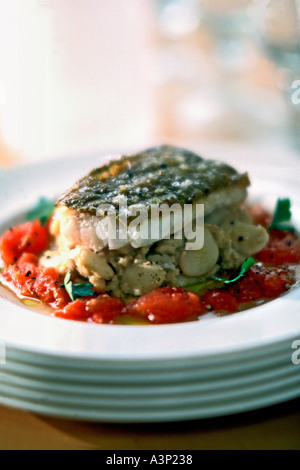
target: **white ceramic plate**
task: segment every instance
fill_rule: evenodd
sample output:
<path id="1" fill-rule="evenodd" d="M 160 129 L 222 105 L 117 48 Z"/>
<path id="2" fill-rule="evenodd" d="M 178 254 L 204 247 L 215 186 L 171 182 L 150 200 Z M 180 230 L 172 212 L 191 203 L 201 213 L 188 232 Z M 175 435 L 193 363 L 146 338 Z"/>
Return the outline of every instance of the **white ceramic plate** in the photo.
<path id="1" fill-rule="evenodd" d="M 163 414 L 160 405 L 151 420 L 185 419 L 230 413 L 274 403 L 300 395 L 300 385 L 295 375 L 300 366 L 291 365 L 292 342 L 300 338 L 300 289 L 296 288 L 281 298 L 251 310 L 224 317 L 205 317 L 198 322 L 172 325 L 146 326 L 93 325 L 56 319 L 26 308 L 16 299 L 8 295 L 4 289 L 0 290 L 0 339 L 6 344 L 8 363 L 4 366 L 0 390 L 3 403 L 58 416 L 77 417 L 76 410 L 81 418 L 93 419 L 85 405 L 79 410 L 80 399 L 74 401 L 74 407 L 55 406 L 63 400 L 63 391 L 68 388 L 80 397 L 82 390 L 78 384 L 86 384 L 87 391 L 92 394 L 96 392 L 95 383 L 112 387 L 121 396 L 125 385 L 129 385 L 128 394 L 139 394 L 138 387 L 152 385 L 152 396 L 168 393 L 164 388 L 168 382 L 171 392 L 181 390 L 180 402 L 186 413 L 171 400 L 168 413 Z M 92 168 L 104 162 L 109 156 L 93 156 L 49 162 L 5 172 L 0 175 L 0 198 L 2 205 L 0 220 L 0 233 L 22 219 L 22 215 L 40 196 L 55 197 Z M 295 221 L 300 225 L 300 210 L 299 167 L 292 158 L 293 169 L 286 167 L 267 169 L 261 165 L 266 157 L 256 152 L 255 158 L 244 150 L 243 161 L 250 161 L 248 165 L 235 163 L 240 169 L 249 171 L 253 186 L 251 197 L 261 200 L 272 207 L 278 197 L 290 197 L 294 204 Z M 196 380 L 206 384 L 209 390 L 232 384 L 230 404 L 220 401 L 216 407 L 203 405 L 210 395 L 204 396 L 204 403 L 184 404 L 184 397 Z M 129 415 L 125 409 L 109 414 L 100 409 L 94 415 L 94 419 L 127 421 Z M 132 421 L 149 420 L 149 414 L 140 412 L 132 406 Z M 242 383 L 253 382 L 247 394 L 237 387 L 237 395 L 233 392 L 237 378 Z M 262 389 L 260 383 L 262 370 L 267 375 L 274 372 L 274 381 L 270 376 L 269 386 Z M 53 385 L 62 380 L 63 390 Z M 214 158 L 224 160 L 223 155 L 214 153 Z M 42 389 L 42 398 L 38 401 L 36 396 Z M 50 386 L 47 398 L 47 382 Z M 52 395 L 54 403 L 48 403 Z M 131 401 L 123 406 L 131 406 Z M 231 164 L 235 158 L 231 155 Z"/>

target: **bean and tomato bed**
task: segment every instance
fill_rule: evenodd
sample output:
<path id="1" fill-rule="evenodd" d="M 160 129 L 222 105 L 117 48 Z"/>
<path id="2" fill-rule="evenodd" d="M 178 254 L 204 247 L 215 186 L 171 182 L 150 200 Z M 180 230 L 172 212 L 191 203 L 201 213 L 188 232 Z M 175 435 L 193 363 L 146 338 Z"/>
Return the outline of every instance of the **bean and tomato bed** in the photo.
<path id="1" fill-rule="evenodd" d="M 128 302 L 115 298 L 105 293 L 97 292 L 89 285 L 86 297 L 84 293 L 87 286 L 80 284 L 82 295 L 78 298 L 74 298 L 67 287 L 65 280 L 60 277 L 54 268 L 46 268 L 39 265 L 39 258 L 43 252 L 49 248 L 51 241 L 49 230 L 50 221 L 34 220 L 10 229 L 0 238 L 0 252 L 4 265 L 1 275 L 6 284 L 21 298 L 35 299 L 53 308 L 53 316 L 70 320 L 100 324 L 163 324 L 194 321 L 211 311 L 217 314 L 234 313 L 256 305 L 258 303 L 274 299 L 286 292 L 296 283 L 295 268 L 300 262 L 300 239 L 296 231 L 274 228 L 269 229 L 270 238 L 266 247 L 255 256 L 254 264 L 234 282 L 224 283 L 195 293 L 187 289 L 167 286 L 154 291 L 137 299 L 133 299 Z M 249 209 L 254 221 L 269 228 L 273 216 L 258 205 Z"/>

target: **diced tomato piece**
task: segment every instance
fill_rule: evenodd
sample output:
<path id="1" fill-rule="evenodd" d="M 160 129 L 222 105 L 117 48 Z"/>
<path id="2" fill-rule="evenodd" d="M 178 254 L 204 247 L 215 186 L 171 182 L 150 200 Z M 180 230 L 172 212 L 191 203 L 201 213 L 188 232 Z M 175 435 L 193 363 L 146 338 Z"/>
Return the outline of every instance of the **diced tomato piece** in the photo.
<path id="1" fill-rule="evenodd" d="M 8 281 L 13 283 L 14 287 L 19 290 L 21 295 L 28 297 L 35 296 L 34 286 L 37 273 L 38 270 L 37 265 L 38 258 L 31 254 L 23 254 L 18 261 L 16 265 L 11 265 L 6 268 L 2 273 L 3 277 Z"/>
<path id="2" fill-rule="evenodd" d="M 47 304 L 55 304 L 55 306 L 59 308 L 63 308 L 70 300 L 69 296 L 64 288 L 61 284 L 61 281 L 59 276 L 54 268 L 42 268 L 38 272 L 34 288 L 36 294 L 41 301 Z"/>
<path id="3" fill-rule="evenodd" d="M 54 305 L 59 308 L 63 308 L 70 300 L 69 296 L 66 291 L 61 285 L 61 280 L 55 269 L 51 268 L 44 268 L 38 267 L 38 259 L 35 255 L 28 253 L 23 253 L 16 264 L 8 266 L 2 273 L 3 276 L 7 281 L 12 282 L 13 286 L 19 291 L 22 296 L 29 297 L 34 297 L 45 303 Z"/>
<path id="4" fill-rule="evenodd" d="M 69 303 L 64 309 L 56 311 L 55 314 L 56 317 L 77 321 L 86 321 L 90 318 L 90 314 L 87 310 L 87 301 L 85 300 L 76 300 L 76 301 Z"/>
<path id="5" fill-rule="evenodd" d="M 209 292 L 205 295 L 203 300 L 207 308 L 209 305 L 214 311 L 235 312 L 238 310 L 238 303 L 235 297 L 233 297 L 230 293 L 223 290 L 214 290 Z"/>
<path id="6" fill-rule="evenodd" d="M 30 272 L 34 277 L 36 275 L 38 268 L 38 257 L 30 253 L 23 253 L 17 262 L 17 266 L 22 272 L 26 273 Z"/>
<path id="7" fill-rule="evenodd" d="M 247 208 L 250 215 L 255 224 L 257 224 L 261 225 L 266 228 L 270 227 L 273 218 L 272 214 L 259 204 L 257 204 L 253 206 L 250 206 Z"/>
<path id="8" fill-rule="evenodd" d="M 207 312 L 200 298 L 195 294 L 187 291 L 181 288 L 169 287 L 165 287 L 154 291 L 128 304 L 124 311 L 125 314 L 147 318 L 152 323 L 165 323 L 180 322 L 197 317 Z"/>
<path id="9" fill-rule="evenodd" d="M 274 242 L 277 241 L 286 239 L 288 237 L 292 237 L 292 239 L 297 240 L 298 238 L 298 236 L 296 234 L 289 232 L 281 230 L 275 229 L 273 229 L 269 231 L 270 237 L 270 241 Z"/>
<path id="10" fill-rule="evenodd" d="M 15 288 L 19 291 L 21 295 L 27 297 L 31 297 L 35 295 L 34 285 L 35 281 L 32 274 L 21 272 L 17 266 L 11 265 L 3 271 L 2 275 L 7 281 L 12 283 Z"/>
<path id="11" fill-rule="evenodd" d="M 272 214 L 259 204 L 255 204 L 257 205 L 247 207 L 247 209 L 252 219 L 255 224 L 261 225 L 266 228 L 270 227 L 273 218 Z"/>
<path id="12" fill-rule="evenodd" d="M 300 262 L 300 241 L 297 235 L 292 233 L 276 230 L 272 230 L 270 233 L 270 240 L 266 247 L 255 257 L 260 261 L 278 266 L 285 263 L 289 263 L 296 264 Z"/>
<path id="13" fill-rule="evenodd" d="M 263 267 L 259 269 L 252 269 L 251 275 L 254 280 L 260 283 L 262 289 L 264 298 L 273 298 L 277 297 L 288 290 L 288 286 L 293 285 L 295 281 L 294 277 L 291 272 L 287 269 L 281 268 L 269 268 Z"/>
<path id="14" fill-rule="evenodd" d="M 107 295 L 103 295 L 89 301 L 88 304 L 88 310 L 92 317 L 92 319 L 95 323 L 106 324 L 113 322 L 116 317 L 121 314 L 124 307 L 123 302 L 113 297 Z"/>
<path id="15" fill-rule="evenodd" d="M 289 270 L 280 268 L 270 267 L 271 268 L 253 266 L 242 279 L 229 288 L 229 291 L 240 303 L 274 298 L 287 291 L 288 287 L 293 284 L 295 280 L 292 274 Z"/>
<path id="16" fill-rule="evenodd" d="M 4 262 L 8 265 L 15 263 L 24 252 L 38 255 L 48 248 L 50 242 L 50 238 L 48 225 L 44 228 L 39 220 L 34 222 L 29 222 L 14 228 L 6 232 L 0 239 L 0 252 Z"/>
<path id="17" fill-rule="evenodd" d="M 261 286 L 259 282 L 251 277 L 248 272 L 241 280 L 233 284 L 229 289 L 229 293 L 236 298 L 239 303 L 244 303 L 254 301 L 264 298 L 263 291 Z"/>
<path id="18" fill-rule="evenodd" d="M 91 300 L 77 300 L 69 304 L 62 310 L 55 313 L 55 316 L 66 319 L 78 321 L 84 321 L 91 320 L 96 323 L 103 324 L 108 324 L 113 322 L 117 316 L 121 314 L 124 307 L 124 303 L 117 299 L 107 295 L 103 295 L 96 298 L 92 298 Z"/>

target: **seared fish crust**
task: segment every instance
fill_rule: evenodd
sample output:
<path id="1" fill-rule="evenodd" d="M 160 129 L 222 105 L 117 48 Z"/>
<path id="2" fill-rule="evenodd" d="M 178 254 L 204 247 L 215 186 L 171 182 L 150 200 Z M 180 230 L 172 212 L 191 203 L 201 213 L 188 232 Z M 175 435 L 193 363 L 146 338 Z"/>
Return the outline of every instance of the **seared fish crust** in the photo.
<path id="1" fill-rule="evenodd" d="M 166 145 L 150 149 L 132 156 L 126 156 L 94 170 L 78 182 L 59 199 L 57 205 L 92 215 L 96 215 L 98 209 L 101 204 L 111 204 L 118 210 L 120 195 L 127 196 L 128 206 L 141 203 L 148 207 L 163 204 L 191 204 L 199 202 L 212 193 L 232 188 L 246 188 L 250 183 L 247 174 L 239 174 L 236 170 L 224 163 L 211 160 L 205 160 L 194 153 L 187 150 L 171 146 Z"/>

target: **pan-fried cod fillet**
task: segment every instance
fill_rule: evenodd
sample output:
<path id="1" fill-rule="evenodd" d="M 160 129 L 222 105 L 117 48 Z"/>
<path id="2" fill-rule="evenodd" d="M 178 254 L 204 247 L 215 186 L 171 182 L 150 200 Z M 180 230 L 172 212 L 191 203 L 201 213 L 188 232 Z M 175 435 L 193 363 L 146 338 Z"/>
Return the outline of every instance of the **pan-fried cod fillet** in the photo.
<path id="1" fill-rule="evenodd" d="M 168 205 L 205 204 L 205 214 L 208 215 L 218 208 L 233 205 L 243 202 L 247 196 L 247 188 L 250 184 L 248 174 L 240 174 L 229 166 L 223 163 L 204 159 L 189 151 L 169 146 L 161 146 L 130 157 L 125 156 L 118 161 L 114 161 L 93 171 L 82 179 L 59 199 L 56 219 L 60 224 L 60 228 L 64 243 L 70 246 L 81 244 L 97 252 L 107 246 L 111 249 L 121 248 L 129 243 L 136 248 L 149 245 L 155 240 L 148 239 L 140 240 L 136 238 L 132 239 L 129 233 L 127 240 L 117 242 L 104 236 L 100 238 L 96 231 L 99 220 L 97 213 L 100 206 L 104 204 L 112 205 L 117 211 L 121 211 L 121 205 L 126 197 L 128 206 L 143 204 L 150 211 L 151 207 L 164 204 Z"/>
<path id="2" fill-rule="evenodd" d="M 74 273 L 90 280 L 96 288 L 120 296 L 126 294 L 139 296 L 163 285 L 185 285 L 211 275 L 222 269 L 238 268 L 243 262 L 245 258 L 261 250 L 268 242 L 268 234 L 263 227 L 254 225 L 245 211 L 241 207 L 247 196 L 247 188 L 250 184 L 248 174 L 240 174 L 234 169 L 224 163 L 204 159 L 189 151 L 171 146 L 164 146 L 151 149 L 132 156 L 126 156 L 94 170 L 78 182 L 59 199 L 51 229 L 56 241 L 56 246 L 42 258 L 41 264 L 56 267 L 62 275 L 70 269 Z M 186 240 L 167 240 L 131 237 L 129 231 L 125 240 L 113 240 L 105 232 L 100 238 L 98 229 L 101 218 L 97 212 L 101 205 L 108 204 L 114 207 L 118 214 L 121 210 L 125 197 L 128 206 L 143 204 L 148 212 L 144 219 L 148 219 L 152 207 L 164 204 L 169 205 L 204 204 L 205 214 L 204 248 L 190 252 L 185 249 Z"/>
<path id="3" fill-rule="evenodd" d="M 130 157 L 126 156 L 94 170 L 78 182 L 59 199 L 58 206 L 63 206 L 81 213 L 96 215 L 99 205 L 107 203 L 118 209 L 120 205 L 120 196 L 127 196 L 128 206 L 141 203 L 147 207 L 159 204 L 195 204 L 214 194 L 212 207 L 207 210 L 213 210 L 215 205 L 227 205 L 234 202 L 240 202 L 246 198 L 246 189 L 250 184 L 248 174 L 240 174 L 234 169 L 224 163 L 204 159 L 192 152 L 171 146 L 160 146 Z M 224 195 L 221 191 L 226 191 L 226 195 L 230 197 L 229 193 L 234 193 L 231 197 L 231 201 L 221 201 Z"/>

